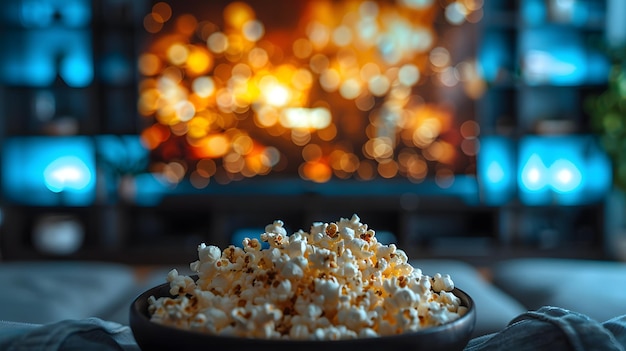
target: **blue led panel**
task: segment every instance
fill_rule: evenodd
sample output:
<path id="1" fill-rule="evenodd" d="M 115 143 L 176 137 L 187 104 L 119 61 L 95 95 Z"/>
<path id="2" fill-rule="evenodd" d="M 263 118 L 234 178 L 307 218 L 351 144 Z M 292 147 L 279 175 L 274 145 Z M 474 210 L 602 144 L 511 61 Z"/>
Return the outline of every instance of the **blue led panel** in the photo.
<path id="1" fill-rule="evenodd" d="M 565 136 L 528 136 L 521 139 L 519 146 L 517 178 L 520 200 L 527 205 L 545 205 L 550 204 L 573 205 L 591 203 L 602 200 L 610 188 L 612 182 L 610 161 L 593 136 L 575 135 Z"/>
<path id="2" fill-rule="evenodd" d="M 92 16 L 90 0 L 27 0 L 19 1 L 9 0 L 1 5 L 0 18 L 6 26 L 0 34 L 0 45 L 4 51 L 0 58 L 0 82 L 10 85 L 41 87 L 52 85 L 58 77 L 70 87 L 79 88 L 86 87 L 93 81 L 94 75 L 90 26 Z"/>
<path id="3" fill-rule="evenodd" d="M 561 85 L 565 86 L 583 84 L 587 75 L 586 51 L 581 38 L 577 32 L 561 28 L 540 28 L 527 30 L 521 33 L 520 49 L 523 53 L 522 64 L 523 79 L 529 84 L 542 84 Z"/>
<path id="4" fill-rule="evenodd" d="M 79 88 L 88 86 L 93 81 L 94 73 L 91 36 L 88 31 L 66 29 L 62 28 L 51 28 L 47 30 L 27 31 L 13 31 L 0 38 L 0 43 L 4 49 L 3 53 L 0 57 L 0 82 L 10 85 L 18 85 L 40 87 L 51 86 L 59 76 L 68 86 Z"/>
<path id="5" fill-rule="evenodd" d="M 500 136 L 486 136 L 480 139 L 480 151 L 477 157 L 477 178 L 479 182 L 481 199 L 486 205 L 501 205 L 506 203 L 514 197 L 516 189 L 516 173 L 515 146 L 512 139 Z"/>
<path id="6" fill-rule="evenodd" d="M 86 206 L 92 204 L 95 199 L 96 180 L 95 153 L 93 142 L 89 137 L 15 137 L 6 140 L 2 152 L 2 190 L 6 201 L 19 204 L 39 206 Z"/>
<path id="7" fill-rule="evenodd" d="M 91 0 L 2 0 L 2 11 L 0 11 L 0 19 L 4 24 L 14 26 L 22 26 L 28 28 L 43 28 L 51 26 L 55 24 L 59 24 L 65 27 L 85 27 L 89 25 L 92 17 Z"/>
<path id="8" fill-rule="evenodd" d="M 598 83 L 598 77 L 607 77 L 610 69 L 610 65 L 606 57 L 588 47 L 581 33 L 567 28 L 559 27 L 544 27 L 524 30 L 520 36 L 520 50 L 523 54 L 521 71 L 524 81 L 531 85 L 541 85 L 572 86 L 593 83 Z"/>
<path id="9" fill-rule="evenodd" d="M 489 82 L 493 82 L 498 80 L 500 75 L 507 72 L 511 73 L 515 59 L 511 43 L 511 37 L 504 32 L 498 31 L 486 31 L 482 39 L 483 42 L 479 50 L 478 56 L 478 60 L 481 66 L 483 73 L 483 77 Z"/>

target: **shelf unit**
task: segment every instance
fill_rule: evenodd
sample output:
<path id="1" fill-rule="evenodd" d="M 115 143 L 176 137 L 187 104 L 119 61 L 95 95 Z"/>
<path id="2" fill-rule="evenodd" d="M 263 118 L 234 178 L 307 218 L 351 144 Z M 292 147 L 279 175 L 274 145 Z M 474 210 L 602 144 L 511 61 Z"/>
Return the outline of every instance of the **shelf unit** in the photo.
<path id="1" fill-rule="evenodd" d="M 576 135 L 590 135 L 592 130 L 585 104 L 587 97 L 601 93 L 606 87 L 609 64 L 601 49 L 604 38 L 607 3 L 603 0 L 567 2 L 535 0 L 514 1 L 485 1 L 481 29 L 478 60 L 481 64 L 487 88 L 482 98 L 477 101 L 475 113 L 481 127 L 481 135 L 507 138 L 513 146 L 512 155 L 518 155 L 520 141 L 528 137 L 546 137 Z M 505 252 L 519 248 L 534 250 L 536 255 L 568 247 L 574 252 L 601 252 L 603 236 L 603 201 L 577 206 L 563 206 L 548 204 L 528 207 L 514 195 L 510 201 L 499 206 L 499 226 L 497 240 Z M 514 163 L 516 169 L 521 166 Z"/>
<path id="2" fill-rule="evenodd" d="M 52 139 L 65 137 L 92 138 L 102 135 L 138 134 L 140 120 L 136 112 L 137 80 L 136 58 L 141 49 L 143 31 L 142 20 L 150 5 L 150 0 L 115 0 L 35 1 L 5 0 L 0 6 L 0 43 L 6 51 L 0 58 L 0 151 L 4 153 L 7 140 L 37 137 L 44 137 Z M 118 248 L 110 233 L 117 230 L 110 221 L 118 209 L 105 201 L 89 207 L 68 205 L 39 206 L 18 204 L 8 200 L 5 192 L 0 192 L 2 218 L 0 250 L 3 258 L 23 258 L 46 257 L 33 248 L 33 229 L 41 219 L 70 218 L 76 225 L 91 229 L 85 233 L 84 247 L 75 257 L 107 258 L 116 259 Z M 0 172 L 5 178 L 7 170 L 0 167 Z M 95 154 L 97 168 L 101 160 Z M 26 192 L 25 197 L 37 196 Z"/>
<path id="3" fill-rule="evenodd" d="M 529 134 L 565 134 L 590 132 L 589 118 L 584 105 L 586 98 L 605 90 L 609 66 L 600 46 L 604 39 L 604 13 L 606 6 L 605 1 L 577 1 L 570 4 L 571 8 L 557 11 L 558 1 L 499 1 L 485 2 L 485 14 L 480 24 L 482 33 L 479 56 L 488 88 L 483 99 L 479 100 L 476 114 L 481 126 L 481 134 L 500 134 L 517 138 Z M 575 15 L 580 12 L 588 15 Z"/>
<path id="4" fill-rule="evenodd" d="M 268 220 L 281 219 L 291 226 L 304 226 L 316 221 L 330 221 L 356 213 L 376 231 L 392 233 L 411 258 L 452 257 L 476 262 L 527 255 L 598 257 L 601 253 L 602 205 L 561 207 L 548 205 L 528 207 L 516 201 L 500 206 L 488 206 L 443 196 L 425 196 L 418 194 L 372 194 L 356 197 L 305 192 L 291 195 L 249 195 L 244 197 L 231 194 L 191 195 L 171 196 L 156 206 L 146 207 L 126 203 L 102 201 L 88 207 L 57 206 L 44 207 L 4 204 L 0 249 L 5 259 L 63 258 L 113 260 L 134 263 L 183 264 L 194 259 L 197 243 L 205 241 L 224 246 L 234 242 L 231 234 L 242 228 L 257 232 L 263 229 Z M 577 6 L 590 6 L 588 22 L 573 24 L 549 14 L 549 8 L 558 1 L 484 1 L 478 59 L 482 62 L 488 88 L 472 112 L 480 124 L 481 136 L 498 135 L 517 140 L 527 135 L 540 135 L 589 132 L 589 121 L 583 107 L 585 97 L 604 89 L 603 80 L 586 79 L 566 84 L 529 79 L 525 67 L 525 55 L 532 47 L 533 38 L 541 35 L 542 31 L 570 31 L 577 42 L 591 45 L 595 38 L 602 35 L 604 1 L 576 1 Z M 137 134 L 139 119 L 132 111 L 136 110 L 137 74 L 133 63 L 140 49 L 142 14 L 147 12 L 149 0 L 85 0 L 92 10 L 88 24 L 73 28 L 91 41 L 94 77 L 89 84 L 79 87 L 70 87 L 58 76 L 50 84 L 42 86 L 9 81 L 0 90 L 0 110 L 3 119 L 0 125 L 0 141 L 15 136 L 46 135 L 68 131 L 78 135 L 121 134 Z M 84 244 L 76 253 L 60 257 L 45 255 L 34 249 L 31 234 L 37 219 L 48 215 L 71 215 L 86 229 Z M 0 30 L 19 38 L 24 33 L 38 34 L 59 27 L 59 14 L 50 26 L 27 28 L 18 21 L 3 21 Z M 528 4 L 545 7 L 543 21 L 528 23 Z M 52 112 L 46 104 L 56 105 Z"/>

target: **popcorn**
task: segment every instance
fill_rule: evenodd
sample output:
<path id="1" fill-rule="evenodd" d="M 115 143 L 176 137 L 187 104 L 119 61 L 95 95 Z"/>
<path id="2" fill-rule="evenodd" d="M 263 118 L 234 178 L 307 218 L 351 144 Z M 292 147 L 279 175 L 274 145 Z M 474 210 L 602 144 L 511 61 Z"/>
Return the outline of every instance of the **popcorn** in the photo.
<path id="1" fill-rule="evenodd" d="M 433 277 L 433 282 L 432 286 L 433 290 L 437 292 L 446 291 L 452 291 L 454 288 L 454 284 L 450 276 L 446 274 L 447 275 L 441 275 L 440 273 L 436 273 Z"/>
<path id="2" fill-rule="evenodd" d="M 170 295 L 180 295 L 188 293 L 192 291 L 195 286 L 195 283 L 191 277 L 179 275 L 177 269 L 172 269 L 168 274 L 166 279 L 170 284 Z"/>
<path id="3" fill-rule="evenodd" d="M 318 340 L 333 340 L 357 338 L 368 338 L 414 331 L 454 321 L 466 313 L 467 309 L 453 293 L 454 283 L 449 275 L 437 273 L 432 277 L 422 274 L 421 270 L 410 265 L 406 253 L 393 244 L 385 245 L 378 242 L 374 232 L 355 214 L 349 219 L 344 218 L 332 223 L 314 222 L 307 233 L 301 229 L 288 236 L 282 221 L 278 220 L 266 226 L 259 239 L 244 238 L 241 247 L 231 245 L 223 249 L 202 243 L 198 247 L 198 260 L 190 264 L 190 269 L 198 275 L 197 281 L 172 269 L 167 276 L 172 297 L 149 297 L 148 308 L 152 322 L 216 335 L 271 339 Z M 270 245 L 266 250 L 262 246 L 262 241 Z"/>

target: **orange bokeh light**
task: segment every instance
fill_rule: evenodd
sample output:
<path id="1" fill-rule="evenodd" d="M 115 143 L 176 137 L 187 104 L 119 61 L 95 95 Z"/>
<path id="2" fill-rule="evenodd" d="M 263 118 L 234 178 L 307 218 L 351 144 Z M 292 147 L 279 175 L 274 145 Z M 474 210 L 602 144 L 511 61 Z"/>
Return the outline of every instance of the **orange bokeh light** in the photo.
<path id="1" fill-rule="evenodd" d="M 327 164 L 320 160 L 316 161 L 308 162 L 304 163 L 301 169 L 301 176 L 306 179 L 319 183 L 324 183 L 331 179 L 333 173 L 331 167 Z"/>
<path id="2" fill-rule="evenodd" d="M 212 134 L 198 140 L 191 146 L 191 150 L 196 158 L 218 158 L 223 156 L 227 154 L 230 148 L 230 140 L 223 134 Z"/>
<path id="3" fill-rule="evenodd" d="M 221 11 L 214 3 L 209 13 L 190 11 L 188 6 L 162 1 L 156 3 L 144 18 L 144 28 L 155 37 L 147 50 L 139 56 L 139 71 L 144 77 L 139 86 L 138 112 L 155 123 L 142 131 L 142 139 L 149 148 L 164 155 L 176 155 L 189 162 L 211 162 L 216 169 L 210 176 L 202 168 L 190 167 L 197 187 L 207 186 L 209 177 L 214 177 L 220 184 L 289 167 L 303 178 L 316 182 L 328 182 L 332 177 L 364 179 L 404 177 L 419 181 L 437 169 L 429 164 L 440 163 L 451 169 L 461 157 L 475 156 L 479 146 L 469 141 L 478 138 L 477 122 L 468 122 L 459 126 L 455 112 L 444 104 L 427 102 L 420 89 L 451 69 L 462 69 L 466 78 L 458 80 L 460 84 L 478 86 L 474 65 L 466 62 L 455 66 L 447 47 L 438 41 L 437 17 L 444 8 L 440 2 L 392 2 L 315 0 L 296 6 L 298 19 L 290 29 L 280 25 L 274 28 L 265 8 L 255 8 L 256 2 L 223 2 Z M 479 0 L 457 0 L 469 5 L 466 20 L 483 9 Z M 180 179 L 180 166 L 166 166 L 170 179 Z M 223 18 L 200 18 L 218 14 Z"/>

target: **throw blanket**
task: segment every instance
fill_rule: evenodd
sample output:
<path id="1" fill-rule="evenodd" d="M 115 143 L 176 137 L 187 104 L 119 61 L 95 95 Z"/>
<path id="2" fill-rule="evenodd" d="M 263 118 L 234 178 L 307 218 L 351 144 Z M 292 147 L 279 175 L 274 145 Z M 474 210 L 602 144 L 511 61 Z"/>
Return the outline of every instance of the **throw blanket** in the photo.
<path id="1" fill-rule="evenodd" d="M 582 314 L 556 307 L 543 307 L 535 311 L 530 311 L 517 317 L 504 329 L 498 333 L 482 336 L 471 340 L 464 351 L 508 350 L 525 351 L 541 351 L 545 350 L 560 351 L 586 351 L 590 350 L 615 351 L 626 351 L 626 315 L 614 318 L 601 324 Z"/>
<path id="2" fill-rule="evenodd" d="M 141 351 L 136 343 L 129 327 L 114 322 L 106 321 L 96 318 L 89 318 L 80 320 L 66 320 L 44 325 L 0 321 L 0 350 L 13 351 L 57 350 L 68 351 L 88 350 L 101 351 Z"/>
<path id="3" fill-rule="evenodd" d="M 618 317 L 602 323 L 593 320 L 582 314 L 556 307 L 543 307 L 538 310 L 525 313 L 517 317 L 502 331 L 472 339 L 466 347 L 464 351 L 508 351 L 512 350 L 529 351 L 587 351 L 591 350 L 614 351 L 626 351 L 626 315 Z M 67 320 L 56 323 L 41 325 L 0 321 L 0 350 L 16 351 L 47 350 L 56 350 L 139 351 L 129 327 L 116 323 L 95 318 L 80 320 Z"/>

